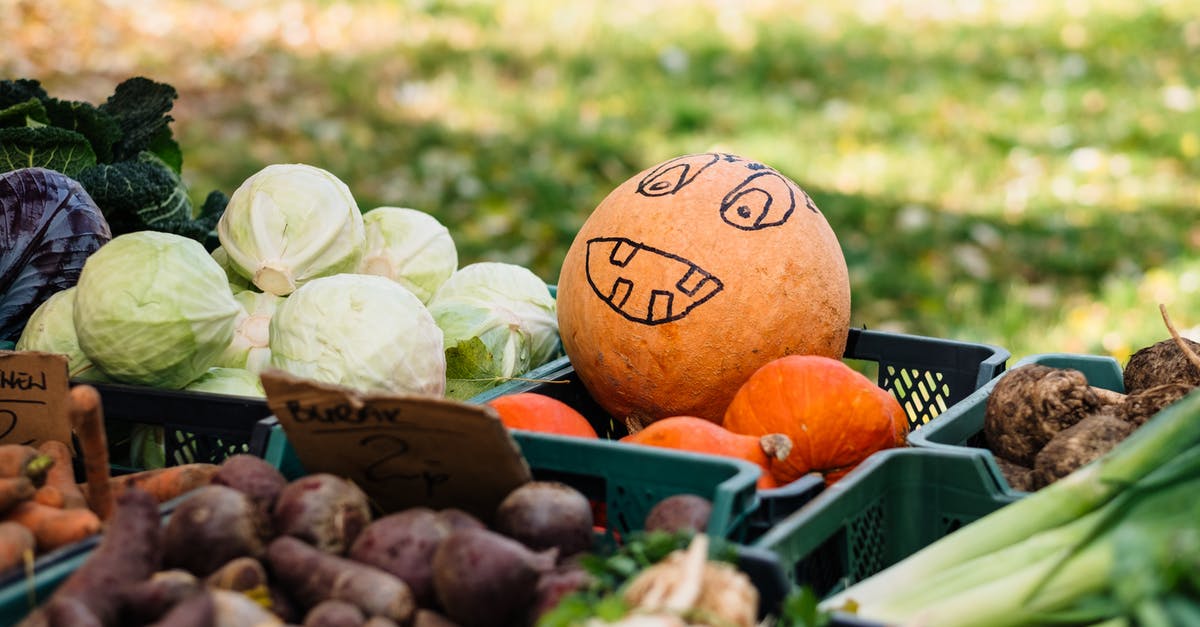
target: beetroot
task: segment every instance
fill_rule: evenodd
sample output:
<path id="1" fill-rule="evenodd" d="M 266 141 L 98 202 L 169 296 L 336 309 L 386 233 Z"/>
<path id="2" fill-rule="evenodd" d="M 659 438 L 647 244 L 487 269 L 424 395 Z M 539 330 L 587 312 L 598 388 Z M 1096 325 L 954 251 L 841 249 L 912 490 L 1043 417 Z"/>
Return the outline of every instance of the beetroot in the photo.
<path id="1" fill-rule="evenodd" d="M 593 541 L 593 517 L 591 504 L 583 494 L 566 484 L 550 481 L 533 481 L 520 486 L 507 495 L 497 509 L 495 527 L 497 531 L 521 542 L 535 551 L 557 548 L 561 556 L 567 556 L 590 549 Z"/>
<path id="2" fill-rule="evenodd" d="M 288 482 L 281 472 L 262 458 L 248 454 L 239 454 L 230 457 L 221 464 L 211 479 L 210 484 L 227 486 L 246 494 L 265 515 L 269 515 L 278 495 Z"/>
<path id="3" fill-rule="evenodd" d="M 271 542 L 266 553 L 266 561 L 276 580 L 303 608 L 309 609 L 323 601 L 331 599 L 345 601 L 356 605 L 366 616 L 381 615 L 403 624 L 409 622 L 416 610 L 415 602 L 407 585 L 400 579 L 378 568 L 322 551 L 294 537 L 282 536 Z"/>
<path id="4" fill-rule="evenodd" d="M 348 602 L 337 600 L 325 600 L 313 607 L 306 615 L 302 627 L 361 627 L 367 618 L 358 607 Z"/>
<path id="5" fill-rule="evenodd" d="M 248 496 L 232 488 L 215 485 L 209 485 L 198 489 L 176 508 L 167 524 L 164 536 L 164 565 L 168 568 L 182 568 L 200 577 L 206 577 L 234 558 L 245 556 L 256 557 L 262 554 L 267 539 L 271 536 L 269 523 Z"/>
<path id="6" fill-rule="evenodd" d="M 432 579 L 433 575 L 432 558 L 438 546 L 452 531 L 451 523 L 430 508 L 416 507 L 404 511 L 379 518 L 366 527 L 358 536 L 348 554 L 350 558 L 382 569 L 400 578 L 408 584 L 418 605 L 422 607 L 431 607 L 435 601 Z"/>
<path id="7" fill-rule="evenodd" d="M 676 532 L 680 531 L 705 532 L 712 510 L 712 503 L 707 499 L 698 495 L 688 494 L 678 494 L 666 498 L 658 502 L 647 515 L 644 525 L 645 532 L 658 531 Z"/>
<path id="8" fill-rule="evenodd" d="M 462 529 L 452 533 L 440 544 L 433 558 L 434 584 L 436 595 L 448 618 L 465 627 L 503 627 L 520 623 L 534 600 L 538 581 L 542 574 L 552 570 L 557 554 L 555 549 L 536 554 L 522 543 L 486 529 Z"/>
<path id="9" fill-rule="evenodd" d="M 273 512 L 273 520 L 279 534 L 293 536 L 305 541 L 323 551 L 339 555 L 344 554 L 359 534 L 371 521 L 370 507 L 365 493 L 352 482 L 328 473 L 318 473 L 294 480 L 282 489 L 276 500 Z"/>

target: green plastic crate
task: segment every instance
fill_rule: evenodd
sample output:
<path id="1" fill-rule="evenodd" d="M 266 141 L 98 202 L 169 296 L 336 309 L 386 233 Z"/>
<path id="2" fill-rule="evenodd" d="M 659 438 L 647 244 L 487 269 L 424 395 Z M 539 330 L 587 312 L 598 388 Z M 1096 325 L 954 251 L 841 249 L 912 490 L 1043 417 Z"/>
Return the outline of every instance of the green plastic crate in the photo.
<path id="1" fill-rule="evenodd" d="M 955 450 L 968 449 L 981 452 L 989 465 L 993 467 L 1004 489 L 1016 494 L 1026 493 L 1013 489 L 1001 475 L 991 452 L 987 450 L 983 435 L 983 431 L 987 400 L 1000 377 L 988 383 L 920 429 L 909 433 L 908 440 L 910 445 L 917 448 L 939 450 Z M 1075 369 L 1082 372 L 1090 385 L 1118 392 L 1124 392 L 1122 369 L 1113 357 L 1059 353 L 1046 353 L 1026 357 L 1018 361 L 1014 367 L 1029 364 L 1038 364 L 1050 367 Z"/>
<path id="2" fill-rule="evenodd" d="M 851 328 L 843 358 L 850 365 L 873 376 L 878 385 L 892 392 L 906 412 L 912 429 L 921 427 L 1002 373 L 1010 354 L 1007 350 L 995 346 L 920 336 Z M 746 527 L 740 535 L 747 541 L 762 534 L 778 521 L 807 502 L 825 486 L 821 475 L 813 474 L 798 479 L 789 485 L 758 491 L 759 504 L 746 521 Z M 571 366 L 567 365 L 552 378 L 554 382 L 528 386 L 520 391 L 533 391 L 558 399 L 580 412 L 603 438 L 618 439 L 627 434 L 624 424 L 612 418 L 591 396 Z M 522 436 L 527 440 L 535 440 L 543 435 L 526 433 Z"/>
<path id="3" fill-rule="evenodd" d="M 821 598 L 829 596 L 905 558 L 951 532 L 1021 498 L 1004 490 L 992 464 L 978 451 L 966 449 L 942 450 L 906 448 L 885 450 L 872 457 L 758 538 L 751 546 L 776 553 L 788 578 L 794 583 L 811 586 Z M 846 617 L 842 624 L 863 624 Z"/>
<path id="4" fill-rule="evenodd" d="M 658 501 L 675 494 L 695 494 L 709 499 L 713 505 L 708 531 L 711 535 L 734 539 L 744 520 L 757 505 L 756 483 L 761 471 L 756 465 L 736 459 L 642 447 L 633 447 L 614 442 L 513 431 L 513 436 L 536 479 L 561 481 L 576 488 L 591 499 L 604 503 L 609 532 L 619 535 L 641 530 L 646 516 Z M 272 416 L 265 420 L 271 431 L 263 458 L 279 468 L 289 480 L 307 474 L 281 427 Z"/>

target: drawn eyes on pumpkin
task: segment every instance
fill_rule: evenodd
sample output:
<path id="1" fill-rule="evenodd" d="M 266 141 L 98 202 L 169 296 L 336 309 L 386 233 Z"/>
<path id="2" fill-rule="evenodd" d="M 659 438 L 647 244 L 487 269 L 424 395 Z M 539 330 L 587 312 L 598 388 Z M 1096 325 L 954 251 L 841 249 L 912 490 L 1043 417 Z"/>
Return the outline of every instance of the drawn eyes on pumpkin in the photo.
<path id="1" fill-rule="evenodd" d="M 725 196 L 720 207 L 720 215 L 725 222 L 741 230 L 753 231 L 781 225 L 788 220 L 796 206 L 795 194 L 791 185 L 778 173 L 768 170 L 761 170 L 750 176 Z"/>
<path id="2" fill-rule="evenodd" d="M 706 153 L 681 157 L 665 162 L 656 168 L 640 181 L 637 190 L 639 194 L 649 197 L 657 197 L 670 195 L 676 193 L 689 184 L 705 170 L 720 159 L 720 155 L 712 153 Z"/>

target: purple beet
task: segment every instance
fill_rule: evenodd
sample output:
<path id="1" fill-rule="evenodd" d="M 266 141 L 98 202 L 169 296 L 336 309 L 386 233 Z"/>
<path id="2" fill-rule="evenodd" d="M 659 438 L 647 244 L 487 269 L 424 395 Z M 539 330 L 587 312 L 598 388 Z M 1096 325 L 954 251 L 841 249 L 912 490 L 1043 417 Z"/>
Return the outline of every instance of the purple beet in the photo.
<path id="1" fill-rule="evenodd" d="M 433 562 L 435 593 L 448 618 L 464 627 L 502 627 L 521 623 L 535 599 L 537 584 L 542 574 L 553 569 L 557 554 L 555 548 L 538 554 L 517 541 L 486 529 L 464 529 L 452 532 L 440 545 L 434 555 Z"/>
<path id="2" fill-rule="evenodd" d="M 316 473 L 290 482 L 279 494 L 273 510 L 273 519 L 278 533 L 299 538 L 323 551 L 338 555 L 344 554 L 359 534 L 371 521 L 370 507 L 366 495 L 354 483 L 328 473 Z"/>

